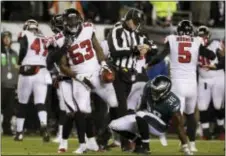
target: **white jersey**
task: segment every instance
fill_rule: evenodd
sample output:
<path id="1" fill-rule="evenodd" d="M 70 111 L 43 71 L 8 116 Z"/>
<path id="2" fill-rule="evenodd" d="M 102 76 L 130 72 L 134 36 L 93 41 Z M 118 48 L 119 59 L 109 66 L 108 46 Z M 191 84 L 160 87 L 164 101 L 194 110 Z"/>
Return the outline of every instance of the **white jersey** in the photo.
<path id="1" fill-rule="evenodd" d="M 142 69 L 145 65 L 145 61 L 146 61 L 145 57 L 139 57 L 141 58 L 137 59 L 136 65 L 135 69 L 136 69 L 138 73 L 142 73 Z"/>
<path id="2" fill-rule="evenodd" d="M 204 69 L 200 66 L 199 69 L 199 75 L 203 78 L 211 78 L 220 76 L 224 76 L 224 72 L 223 68 L 222 70 L 208 70 L 208 71 Z M 220 41 L 214 40 L 208 45 L 208 47 L 207 48 L 212 51 L 216 54 L 218 49 L 221 49 L 221 45 Z M 211 65 L 209 64 L 213 65 L 218 63 L 218 59 L 217 57 L 213 60 L 208 60 L 208 59 L 201 56 L 200 55 L 199 60 L 200 65 Z"/>
<path id="3" fill-rule="evenodd" d="M 198 62 L 199 50 L 201 44 L 204 44 L 202 38 L 198 37 L 192 37 L 185 35 L 181 36 L 175 35 L 170 35 L 166 37 L 166 41 L 164 42 L 168 42 L 170 47 L 170 67 L 171 77 L 174 79 L 188 79 L 194 81 L 196 81 L 196 71 Z"/>
<path id="4" fill-rule="evenodd" d="M 43 36 L 40 34 L 35 34 L 29 31 L 25 30 L 26 31 L 21 32 L 20 37 L 22 37 L 26 36 L 27 38 L 27 44 L 28 42 L 27 50 L 26 54 L 21 64 L 24 65 L 41 65 L 46 66 L 46 60 L 48 52 L 48 50 L 46 46 L 47 39 Z"/>
<path id="5" fill-rule="evenodd" d="M 92 40 L 92 36 L 95 31 L 93 24 L 87 22 L 82 25 L 82 29 L 80 33 L 77 38 L 74 38 L 74 40 L 71 46 L 67 52 L 67 59 L 68 57 L 70 67 L 72 71 L 78 74 L 80 74 L 94 72 L 100 69 L 100 66 L 97 58 L 95 49 L 93 47 Z M 56 44 L 60 47 L 62 47 L 64 43 L 65 37 L 63 34 L 64 33 L 60 33 L 56 35 Z"/>

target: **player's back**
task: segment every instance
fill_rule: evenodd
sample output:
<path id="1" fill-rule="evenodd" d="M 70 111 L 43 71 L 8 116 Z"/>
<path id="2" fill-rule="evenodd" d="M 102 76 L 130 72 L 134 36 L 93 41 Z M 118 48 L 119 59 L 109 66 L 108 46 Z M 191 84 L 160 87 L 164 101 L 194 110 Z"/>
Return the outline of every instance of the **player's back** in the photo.
<path id="1" fill-rule="evenodd" d="M 210 60 L 202 56 L 200 56 L 199 59 L 199 65 L 200 63 L 199 71 L 199 75 L 203 78 L 212 78 L 218 76 L 224 76 L 224 72 L 222 68 L 222 70 L 208 70 L 207 72 L 207 70 L 201 67 L 204 65 L 210 65 L 210 64 L 212 65 L 217 64 L 219 60 L 218 60 L 217 56 L 214 60 Z M 212 51 L 217 55 L 217 52 L 220 48 L 221 50 L 221 45 L 220 41 L 216 40 L 214 40 L 207 46 L 207 50 L 208 49 Z"/>
<path id="2" fill-rule="evenodd" d="M 45 37 L 40 34 L 35 34 L 29 31 L 26 31 L 26 30 L 22 32 L 21 35 L 22 38 L 25 37 L 27 38 L 27 47 L 26 54 L 22 62 L 22 65 L 41 65 L 46 66 L 46 59 L 48 52 L 48 51 L 45 45 L 46 39 Z"/>
<path id="3" fill-rule="evenodd" d="M 170 35 L 166 38 L 169 43 L 170 49 L 170 67 L 171 77 L 174 79 L 187 79 L 196 81 L 196 70 L 198 62 L 199 50 L 199 48 L 202 43 L 202 41 L 200 37 L 193 37 L 185 35 L 180 36 L 176 35 Z"/>

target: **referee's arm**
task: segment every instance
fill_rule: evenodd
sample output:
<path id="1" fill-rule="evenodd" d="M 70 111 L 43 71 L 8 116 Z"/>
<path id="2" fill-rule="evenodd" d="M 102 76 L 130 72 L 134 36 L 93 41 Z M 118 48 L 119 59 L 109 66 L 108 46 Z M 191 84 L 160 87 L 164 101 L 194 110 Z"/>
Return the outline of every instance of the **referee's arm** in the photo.
<path id="1" fill-rule="evenodd" d="M 109 34 L 107 40 L 109 48 L 110 53 L 112 58 L 117 57 L 117 58 L 119 57 L 123 57 L 130 56 L 131 54 L 132 48 L 127 45 L 127 41 L 126 37 L 122 38 L 123 28 L 121 27 L 114 27 L 110 33 Z"/>

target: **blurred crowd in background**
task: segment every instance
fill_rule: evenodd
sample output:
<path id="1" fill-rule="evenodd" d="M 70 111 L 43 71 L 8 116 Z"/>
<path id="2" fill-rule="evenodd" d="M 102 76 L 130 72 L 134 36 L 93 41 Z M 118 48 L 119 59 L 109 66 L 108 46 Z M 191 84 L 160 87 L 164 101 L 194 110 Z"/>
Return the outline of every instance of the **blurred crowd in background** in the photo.
<path id="1" fill-rule="evenodd" d="M 176 24 L 181 18 L 186 19 L 192 20 L 195 25 L 207 25 L 213 27 L 224 27 L 225 19 L 225 1 L 172 1 L 168 2 L 148 1 L 59 1 L 24 1 L 22 4 L 20 1 L 16 1 L 12 2 L 8 1 L 1 2 L 2 9 L 1 10 L 1 19 L 5 21 L 24 21 L 30 18 L 45 22 L 49 22 L 49 21 L 53 15 L 62 13 L 66 9 L 72 7 L 77 9 L 83 16 L 87 20 L 100 24 L 113 24 L 119 20 L 130 7 L 134 7 L 142 10 L 145 14 L 145 20 L 147 25 L 153 25 L 168 26 L 172 24 Z"/>

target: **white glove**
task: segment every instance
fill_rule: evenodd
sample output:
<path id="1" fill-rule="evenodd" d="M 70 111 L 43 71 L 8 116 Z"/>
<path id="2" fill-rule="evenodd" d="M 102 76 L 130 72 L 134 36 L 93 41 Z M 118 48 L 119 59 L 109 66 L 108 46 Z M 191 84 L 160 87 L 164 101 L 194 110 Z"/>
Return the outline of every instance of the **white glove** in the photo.
<path id="1" fill-rule="evenodd" d="M 182 149 L 185 155 L 193 155 L 193 154 L 190 150 L 188 146 L 188 144 L 184 144 L 183 146 L 182 144 Z"/>
<path id="2" fill-rule="evenodd" d="M 104 69 L 108 70 L 111 74 L 113 72 L 111 70 L 105 61 L 102 61 L 101 64 L 101 69 L 100 73 L 102 73 Z"/>

